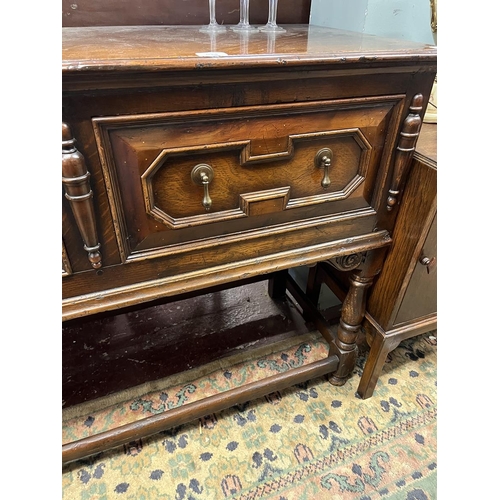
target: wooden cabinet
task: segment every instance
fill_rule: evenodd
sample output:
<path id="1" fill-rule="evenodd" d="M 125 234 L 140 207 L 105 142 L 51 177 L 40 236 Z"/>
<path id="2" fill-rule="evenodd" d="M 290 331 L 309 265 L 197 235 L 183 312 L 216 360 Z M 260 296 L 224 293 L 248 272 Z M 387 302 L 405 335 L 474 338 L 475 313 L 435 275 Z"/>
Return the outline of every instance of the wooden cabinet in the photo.
<path id="1" fill-rule="evenodd" d="M 393 349 L 403 340 L 436 328 L 437 321 L 437 164 L 434 160 L 417 153 L 414 156 L 400 211 L 393 235 L 393 243 L 389 251 L 382 271 L 372 289 L 367 302 L 367 312 L 364 322 L 364 327 L 371 349 L 359 384 L 358 393 L 363 399 L 372 395 L 387 355 Z"/>
<path id="2" fill-rule="evenodd" d="M 140 26 L 63 28 L 62 47 L 63 126 L 62 130 L 63 216 L 63 321 L 75 321 L 87 315 L 117 311 L 262 276 L 273 276 L 272 295 L 283 294 L 288 268 L 330 260 L 352 277 L 337 336 L 325 332 L 331 347 L 327 360 L 228 397 L 223 404 L 247 400 L 270 387 L 275 388 L 329 372 L 338 385 L 344 382 L 354 366 L 357 353 L 356 334 L 362 323 L 366 291 L 381 268 L 389 246 L 407 173 L 436 70 L 436 47 L 305 25 L 289 25 L 285 33 L 202 33 L 197 26 Z M 157 421 L 134 426 L 134 435 L 145 435 L 169 424 Z M 94 444 L 73 449 L 73 458 L 96 449 Z M 114 445 L 132 435 L 126 432 L 112 441 Z M 207 402 L 211 412 L 223 401 Z M 196 411 L 207 412 L 207 405 Z"/>

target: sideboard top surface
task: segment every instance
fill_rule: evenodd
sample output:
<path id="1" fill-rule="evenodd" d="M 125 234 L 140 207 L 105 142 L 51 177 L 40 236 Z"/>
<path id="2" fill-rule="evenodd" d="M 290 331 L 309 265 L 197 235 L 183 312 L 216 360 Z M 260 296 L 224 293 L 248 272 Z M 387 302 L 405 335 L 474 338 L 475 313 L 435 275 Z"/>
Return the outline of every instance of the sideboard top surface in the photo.
<path id="1" fill-rule="evenodd" d="M 435 46 L 397 39 L 391 39 L 330 28 L 305 25 L 286 25 L 286 32 L 278 34 L 256 32 L 248 34 L 235 32 L 228 28 L 225 32 L 213 34 L 201 32 L 199 26 L 125 26 L 103 27 L 75 27 L 62 29 L 62 65 L 63 75 L 72 75 L 90 72 L 127 71 L 153 72 L 165 70 L 174 71 L 247 68 L 258 66 L 291 67 L 299 66 L 352 65 L 369 67 L 375 65 L 428 64 L 435 65 L 437 48 Z"/>

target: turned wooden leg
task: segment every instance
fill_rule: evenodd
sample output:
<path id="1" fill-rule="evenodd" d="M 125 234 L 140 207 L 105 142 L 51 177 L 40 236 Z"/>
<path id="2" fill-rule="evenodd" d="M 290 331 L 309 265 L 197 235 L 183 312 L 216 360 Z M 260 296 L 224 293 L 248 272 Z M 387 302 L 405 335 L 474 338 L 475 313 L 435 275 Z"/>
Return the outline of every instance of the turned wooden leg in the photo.
<path id="1" fill-rule="evenodd" d="M 357 335 L 364 317 L 366 297 L 366 291 L 373 281 L 373 277 L 368 277 L 364 278 L 354 274 L 350 279 L 350 287 L 342 307 L 341 316 L 335 340 L 335 346 L 340 354 L 341 362 L 338 371 L 329 378 L 330 382 L 334 385 L 343 385 L 354 368 L 358 350 L 356 342 Z"/>
<path id="2" fill-rule="evenodd" d="M 389 352 L 396 348 L 399 342 L 397 339 L 389 339 L 382 333 L 377 331 L 374 336 L 361 378 L 357 391 L 358 395 L 363 399 L 369 398 L 372 396 L 379 377 L 382 371 Z"/>
<path id="3" fill-rule="evenodd" d="M 365 314 L 366 298 L 366 292 L 373 282 L 374 277 L 380 272 L 382 260 L 386 249 L 378 249 L 367 254 L 362 261 L 359 255 L 353 256 L 348 256 L 344 263 L 339 259 L 333 264 L 340 269 L 344 266 L 358 266 L 350 278 L 350 286 L 342 306 L 341 316 L 334 342 L 330 345 L 330 349 L 339 357 L 340 361 L 339 367 L 336 372 L 332 374 L 328 381 L 334 385 L 339 386 L 344 384 L 350 375 L 354 368 L 358 352 L 356 340 Z"/>

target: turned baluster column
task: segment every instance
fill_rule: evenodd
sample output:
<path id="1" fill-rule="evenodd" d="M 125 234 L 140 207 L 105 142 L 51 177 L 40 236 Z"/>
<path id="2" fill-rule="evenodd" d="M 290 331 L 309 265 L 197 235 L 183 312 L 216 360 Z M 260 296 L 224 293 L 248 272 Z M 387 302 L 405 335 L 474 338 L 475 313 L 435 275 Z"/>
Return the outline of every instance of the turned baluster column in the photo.
<path id="1" fill-rule="evenodd" d="M 423 94 L 416 94 L 413 98 L 409 109 L 409 113 L 404 122 L 400 133 L 398 145 L 396 149 L 395 159 L 392 178 L 386 208 L 388 212 L 392 211 L 395 205 L 399 202 L 399 198 L 402 181 L 406 178 L 406 174 L 409 168 L 420 132 L 422 121 L 421 115 L 423 108 Z"/>
<path id="2" fill-rule="evenodd" d="M 93 194 L 90 184 L 90 174 L 87 169 L 83 155 L 75 148 L 75 140 L 72 136 L 71 130 L 67 124 L 62 123 L 62 181 L 65 192 L 65 196 L 70 205 L 77 225 L 84 244 L 83 247 L 88 254 L 88 258 L 93 268 L 98 269 L 102 266 L 101 255 L 99 251 L 100 247 L 98 240 L 96 222 L 92 200 Z"/>
<path id="3" fill-rule="evenodd" d="M 356 254 L 340 258 L 330 262 L 336 268 L 343 271 L 355 268 L 350 277 L 350 286 L 342 305 L 341 316 L 334 341 L 330 346 L 330 353 L 338 356 L 340 361 L 338 370 L 330 376 L 329 381 L 334 385 L 340 386 L 344 384 L 354 368 L 358 353 L 358 349 L 356 341 L 365 313 L 367 291 L 372 284 L 375 277 L 381 270 L 382 261 L 387 248 L 381 248 L 367 253 L 366 255 Z"/>

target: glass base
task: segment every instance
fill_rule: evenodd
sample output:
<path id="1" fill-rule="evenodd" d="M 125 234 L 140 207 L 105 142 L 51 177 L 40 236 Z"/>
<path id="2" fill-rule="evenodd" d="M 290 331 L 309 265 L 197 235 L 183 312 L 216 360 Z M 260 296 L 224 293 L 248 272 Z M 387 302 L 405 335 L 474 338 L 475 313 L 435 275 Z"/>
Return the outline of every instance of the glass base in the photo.
<path id="1" fill-rule="evenodd" d="M 234 31 L 257 32 L 258 30 L 258 28 L 250 25 L 251 24 L 246 24 L 240 23 L 236 25 L 231 27 L 230 29 Z"/>
<path id="2" fill-rule="evenodd" d="M 201 32 L 205 32 L 209 33 L 226 31 L 226 27 L 217 23 L 213 23 L 215 24 L 210 24 L 202 27 L 199 31 Z"/>
<path id="3" fill-rule="evenodd" d="M 283 28 L 275 24 L 267 23 L 265 26 L 259 27 L 259 30 L 263 32 L 285 32 L 287 31 Z"/>

